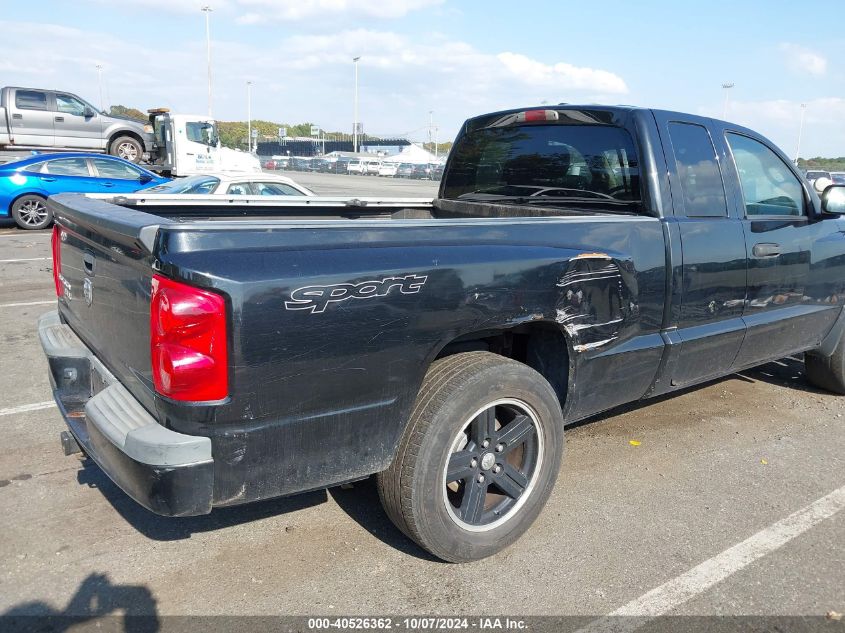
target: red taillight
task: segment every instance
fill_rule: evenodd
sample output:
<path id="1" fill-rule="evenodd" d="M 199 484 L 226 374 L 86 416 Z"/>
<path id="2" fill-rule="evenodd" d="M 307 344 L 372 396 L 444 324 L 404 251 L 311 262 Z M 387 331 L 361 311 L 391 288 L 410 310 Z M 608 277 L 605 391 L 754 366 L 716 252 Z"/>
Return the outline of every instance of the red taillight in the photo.
<path id="1" fill-rule="evenodd" d="M 61 261 L 61 247 L 60 230 L 58 226 L 54 224 L 51 240 L 52 255 L 53 263 L 53 276 L 57 297 L 63 297 L 63 286 L 60 279 Z"/>
<path id="2" fill-rule="evenodd" d="M 211 401 L 225 399 L 228 394 L 227 340 L 225 300 L 220 295 L 154 274 L 152 284 L 150 323 L 152 374 L 156 391 L 167 398 L 183 401 Z"/>
<path id="3" fill-rule="evenodd" d="M 529 110 L 517 114 L 516 122 L 527 122 L 550 121 L 555 121 L 559 120 L 559 113 L 555 110 L 539 109 L 541 110 Z"/>

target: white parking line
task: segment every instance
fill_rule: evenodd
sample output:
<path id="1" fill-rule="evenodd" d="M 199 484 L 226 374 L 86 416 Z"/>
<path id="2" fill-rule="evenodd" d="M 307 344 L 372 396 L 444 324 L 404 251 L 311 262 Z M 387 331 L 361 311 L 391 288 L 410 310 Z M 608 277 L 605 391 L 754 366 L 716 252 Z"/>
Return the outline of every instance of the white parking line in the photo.
<path id="1" fill-rule="evenodd" d="M 11 415 L 26 412 L 33 411 L 55 407 L 56 405 L 54 401 L 46 401 L 44 402 L 37 403 L 2 409 L 0 409 L 0 416 Z"/>
<path id="2" fill-rule="evenodd" d="M 0 263 L 11 263 L 22 262 L 39 261 L 43 261 L 51 259 L 50 257 L 38 257 L 36 258 L 32 258 L 10 259 L 0 260 Z"/>
<path id="3" fill-rule="evenodd" d="M 714 585 L 766 555 L 775 551 L 793 539 L 845 508 L 845 485 L 743 541 L 623 606 L 608 615 L 594 621 L 575 633 L 608 633 L 631 632 L 647 624 L 650 619 L 663 615 L 709 589 Z"/>
<path id="4" fill-rule="evenodd" d="M 0 304 L 0 308 L 21 307 L 27 306 L 42 305 L 54 304 L 57 302 L 54 300 L 50 301 L 40 301 L 26 302 L 10 303 Z"/>

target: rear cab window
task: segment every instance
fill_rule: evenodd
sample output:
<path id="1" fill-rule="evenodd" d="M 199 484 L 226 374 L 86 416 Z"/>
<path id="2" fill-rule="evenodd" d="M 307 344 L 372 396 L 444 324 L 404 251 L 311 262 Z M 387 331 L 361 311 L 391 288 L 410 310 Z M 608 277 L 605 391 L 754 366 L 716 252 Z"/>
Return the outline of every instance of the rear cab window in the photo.
<path id="1" fill-rule="evenodd" d="M 17 90 L 15 94 L 15 105 L 18 109 L 41 110 L 48 110 L 47 99 L 47 93 L 42 91 L 24 90 Z"/>
<path id="2" fill-rule="evenodd" d="M 709 133 L 705 127 L 693 123 L 674 121 L 668 124 L 669 133 L 675 161 L 676 171 L 682 194 L 686 217 L 727 217 L 728 213 L 726 194 L 718 162 L 716 151 Z"/>
<path id="3" fill-rule="evenodd" d="M 634 142 L 628 130 L 614 123 L 610 113 L 603 111 L 549 109 L 509 113 L 484 121 L 461 135 L 452 151 L 449 167 L 442 185 L 444 198 L 456 200 L 550 206 L 580 207 L 592 211 L 639 212 L 641 205 L 639 163 Z"/>

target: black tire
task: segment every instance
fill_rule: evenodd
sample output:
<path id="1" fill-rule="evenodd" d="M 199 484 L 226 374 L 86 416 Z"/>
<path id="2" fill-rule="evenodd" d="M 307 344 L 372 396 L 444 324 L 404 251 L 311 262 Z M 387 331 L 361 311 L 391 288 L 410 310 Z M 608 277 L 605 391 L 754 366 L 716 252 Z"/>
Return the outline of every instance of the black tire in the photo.
<path id="1" fill-rule="evenodd" d="M 24 195 L 14 201 L 11 207 L 12 216 L 18 227 L 28 230 L 36 230 L 46 228 L 52 224 L 53 218 L 52 212 L 48 206 L 45 198 L 37 195 Z"/>
<path id="2" fill-rule="evenodd" d="M 121 136 L 114 139 L 109 146 L 109 154 L 122 158 L 136 164 L 141 162 L 143 155 L 143 147 L 140 141 L 130 136 Z"/>
<path id="3" fill-rule="evenodd" d="M 815 386 L 845 396 L 845 346 L 841 337 L 832 355 L 827 357 L 807 352 L 805 356 L 805 371 L 808 381 Z"/>
<path id="4" fill-rule="evenodd" d="M 405 432 L 391 466 L 377 476 L 379 496 L 390 519 L 407 536 L 435 556 L 448 562 L 466 562 L 482 559 L 503 550 L 519 538 L 535 520 L 548 499 L 558 473 L 563 451 L 563 418 L 559 402 L 551 385 L 538 373 L 524 364 L 487 352 L 467 352 L 449 356 L 433 363 L 424 379 Z M 479 441 L 480 436 L 491 439 L 489 445 Z"/>

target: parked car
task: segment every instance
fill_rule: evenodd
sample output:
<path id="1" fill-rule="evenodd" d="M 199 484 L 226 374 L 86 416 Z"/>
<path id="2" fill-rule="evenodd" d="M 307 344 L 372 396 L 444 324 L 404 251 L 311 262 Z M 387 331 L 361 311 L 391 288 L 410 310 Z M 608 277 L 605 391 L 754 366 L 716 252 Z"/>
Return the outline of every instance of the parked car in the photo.
<path id="1" fill-rule="evenodd" d="M 276 170 L 280 168 L 275 160 L 271 159 L 263 160 L 262 168 L 266 170 Z"/>
<path id="2" fill-rule="evenodd" d="M 289 163 L 289 169 L 296 171 L 309 171 L 310 169 L 311 159 L 307 157 L 291 157 Z"/>
<path id="3" fill-rule="evenodd" d="M 379 166 L 378 176 L 394 177 L 397 175 L 398 167 L 398 163 L 384 162 Z"/>
<path id="4" fill-rule="evenodd" d="M 180 516 L 354 481 L 374 474 L 387 515 L 407 536 L 439 558 L 460 563 L 489 556 L 512 544 L 540 514 L 560 470 L 565 426 L 626 403 L 675 392 L 782 357 L 804 353 L 807 380 L 818 387 L 845 395 L 845 186 L 830 186 L 819 198 L 783 151 L 753 130 L 695 115 L 630 107 L 565 105 L 497 112 L 467 120 L 459 129 L 436 200 L 290 200 L 250 206 L 209 199 L 196 202 L 203 219 L 186 218 L 177 198 L 148 201 L 142 193 L 106 201 L 70 194 L 55 197 L 54 274 L 59 304 L 38 326 L 60 412 L 67 422 L 66 452 L 83 450 L 126 493 L 155 513 Z"/>
<path id="5" fill-rule="evenodd" d="M 425 164 L 415 164 L 409 176 L 410 178 L 415 179 L 430 179 L 430 169 L 429 165 Z"/>
<path id="6" fill-rule="evenodd" d="M 444 172 L 444 165 L 441 163 L 432 163 L 430 166 L 429 177 L 433 180 L 441 180 Z"/>
<path id="7" fill-rule="evenodd" d="M 400 163 L 397 168 L 396 177 L 401 177 L 410 178 L 413 173 L 415 165 L 412 163 Z"/>
<path id="8" fill-rule="evenodd" d="M 315 196 L 314 192 L 296 182 L 289 177 L 273 174 L 216 173 L 179 179 L 146 189 L 146 193 L 167 194 L 217 194 L 230 196 L 235 195 L 270 195 Z"/>
<path id="9" fill-rule="evenodd" d="M 810 170 L 806 172 L 806 176 L 807 180 L 811 183 L 820 178 L 824 178 L 831 179 L 831 175 L 829 171 L 815 170 Z"/>
<path id="10" fill-rule="evenodd" d="M 353 159 L 348 162 L 346 170 L 348 174 L 361 175 L 365 174 L 366 168 L 364 161 L 357 159 Z"/>
<path id="11" fill-rule="evenodd" d="M 830 172 L 830 177 L 834 184 L 841 185 L 845 185 L 845 172 Z"/>
<path id="12" fill-rule="evenodd" d="M 103 154 L 79 153 L 52 153 L 34 155 L 19 161 L 0 165 L 0 216 L 11 216 L 19 227 L 25 229 L 40 229 L 49 226 L 52 221 L 52 213 L 45 201 L 49 195 L 65 192 L 118 193 L 131 192 L 169 182 L 168 180 L 123 159 Z"/>
<path id="13" fill-rule="evenodd" d="M 381 161 L 374 159 L 368 159 L 363 161 L 364 165 L 363 171 L 364 175 L 375 176 L 379 175 L 379 170 L 381 165 Z"/>
<path id="14" fill-rule="evenodd" d="M 74 94 L 65 91 L 15 87 L 4 87 L 0 92 L 0 150 L 52 149 L 100 150 L 136 163 L 141 161 L 145 152 L 150 153 L 154 150 L 153 126 L 148 122 L 107 114 Z"/>

